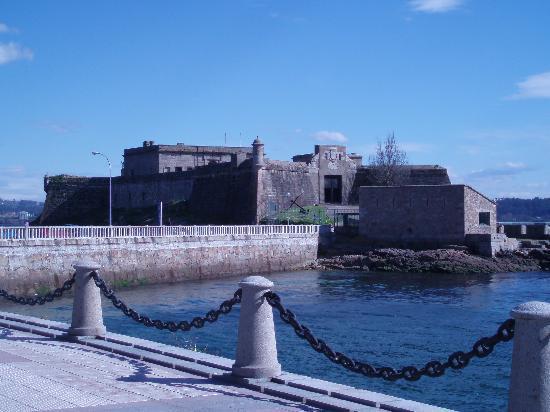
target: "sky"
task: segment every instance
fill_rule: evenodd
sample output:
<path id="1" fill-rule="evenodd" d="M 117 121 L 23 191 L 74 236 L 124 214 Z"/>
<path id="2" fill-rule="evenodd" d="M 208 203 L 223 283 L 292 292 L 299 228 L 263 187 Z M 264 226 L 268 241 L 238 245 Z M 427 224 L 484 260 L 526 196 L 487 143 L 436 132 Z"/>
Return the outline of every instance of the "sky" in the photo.
<path id="1" fill-rule="evenodd" d="M 113 175 L 119 175 L 124 148 L 139 147 L 144 139 L 164 144 L 224 145 L 249 145 L 257 135 L 264 141 L 268 158 L 289 161 L 294 154 L 311 153 L 315 144 L 342 144 L 367 158 L 375 151 L 376 143 L 393 132 L 412 164 L 437 164 L 447 167 L 452 183 L 467 183 L 491 197 L 550 197 L 550 0 L 482 0 L 236 1 L 54 1 L 0 0 L 0 198 L 44 200 L 43 175 L 65 174 L 88 176 L 108 176 L 106 160 L 90 153 L 98 150 L 112 159 Z"/>

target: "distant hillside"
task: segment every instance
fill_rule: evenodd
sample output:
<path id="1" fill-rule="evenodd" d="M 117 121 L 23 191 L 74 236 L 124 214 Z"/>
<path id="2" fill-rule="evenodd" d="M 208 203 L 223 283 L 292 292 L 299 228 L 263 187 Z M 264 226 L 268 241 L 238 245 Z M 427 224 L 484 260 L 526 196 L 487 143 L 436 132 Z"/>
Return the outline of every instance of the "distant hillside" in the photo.
<path id="1" fill-rule="evenodd" d="M 36 216 L 40 214 L 43 208 L 44 204 L 43 202 L 39 202 L 27 200 L 5 200 L 0 198 L 0 215 L 10 213 L 16 213 L 24 211 L 28 212 Z"/>
<path id="2" fill-rule="evenodd" d="M 519 199 L 517 198 L 504 198 L 497 200 L 497 217 L 498 221 L 536 222 L 537 221 L 550 222 L 550 198 Z"/>

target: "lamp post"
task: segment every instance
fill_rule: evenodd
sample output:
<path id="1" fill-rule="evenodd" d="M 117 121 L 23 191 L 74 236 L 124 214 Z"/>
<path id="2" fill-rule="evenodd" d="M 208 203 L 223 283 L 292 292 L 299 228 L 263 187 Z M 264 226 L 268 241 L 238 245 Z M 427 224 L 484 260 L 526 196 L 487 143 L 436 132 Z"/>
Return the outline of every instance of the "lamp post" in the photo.
<path id="1" fill-rule="evenodd" d="M 93 151 L 91 155 L 99 155 L 104 157 L 107 161 L 109 168 L 109 226 L 112 226 L 112 170 L 111 163 L 108 157 L 104 154 L 100 152 Z"/>

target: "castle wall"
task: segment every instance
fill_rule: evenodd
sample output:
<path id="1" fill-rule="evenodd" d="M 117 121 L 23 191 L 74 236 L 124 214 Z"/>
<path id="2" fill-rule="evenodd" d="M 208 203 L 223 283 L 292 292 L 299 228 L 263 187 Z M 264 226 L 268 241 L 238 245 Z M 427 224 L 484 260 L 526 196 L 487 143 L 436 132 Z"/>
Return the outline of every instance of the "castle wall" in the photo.
<path id="1" fill-rule="evenodd" d="M 496 204 L 478 192 L 468 186 L 464 186 L 465 219 L 465 234 L 496 234 L 496 227 L 497 223 L 496 218 Z M 480 223 L 480 218 L 479 214 L 484 212 L 489 214 L 489 224 Z"/>
<path id="2" fill-rule="evenodd" d="M 277 214 L 287 209 L 291 206 L 291 202 L 297 198 L 296 202 L 301 206 L 317 204 L 319 196 L 318 173 L 316 169 L 309 168 L 306 164 L 302 163 L 276 162 L 270 161 L 266 166 L 258 171 L 257 220 L 258 222 L 266 218 L 273 217 Z"/>
<path id="3" fill-rule="evenodd" d="M 186 280 L 239 276 L 294 270 L 303 268 L 317 257 L 318 234 L 285 234 L 268 236 L 262 235 L 244 236 L 175 237 L 95 239 L 21 240 L 0 240 L 0 281 L 5 289 L 13 293 L 34 293 L 38 289 L 59 287 L 74 271 L 72 264 L 83 259 L 89 259 L 102 265 L 101 276 L 110 281 L 124 281 L 130 283 L 165 283 Z"/>
<path id="4" fill-rule="evenodd" d="M 232 158 L 232 154 L 182 154 L 171 152 L 159 154 L 159 166 L 158 173 L 165 173 L 169 168 L 168 172 L 174 172 L 178 166 L 183 171 L 190 170 L 196 167 L 208 165 L 214 163 L 218 163 L 231 162 Z"/>
<path id="5" fill-rule="evenodd" d="M 76 224 L 80 225 L 97 224 L 106 224 L 108 221 L 108 194 L 109 178 L 91 177 L 93 178 L 62 175 L 57 176 L 45 177 L 44 185 L 44 189 L 47 194 L 43 210 L 39 218 L 32 223 L 42 225 L 51 225 Z"/>
<path id="6" fill-rule="evenodd" d="M 465 230 L 464 210 L 465 206 L 464 185 L 446 185 L 444 186 L 427 186 L 361 187 L 359 192 L 360 228 L 360 234 L 369 242 L 382 245 L 390 245 L 410 247 L 425 247 L 449 244 L 464 244 Z"/>
<path id="7" fill-rule="evenodd" d="M 159 173 L 159 165 L 158 152 L 151 150 L 139 152 L 131 152 L 125 149 L 124 158 L 124 168 L 122 174 L 125 176 L 142 176 Z"/>
<path id="8" fill-rule="evenodd" d="M 181 201 L 190 199 L 193 188 L 194 178 L 192 174 L 167 173 L 147 176 L 121 177 L 113 179 L 113 208 L 143 208 L 157 205 L 161 201 L 165 203 L 176 201 Z"/>
<path id="9" fill-rule="evenodd" d="M 417 248 L 424 247 L 444 246 L 450 244 L 471 245 L 487 240 L 478 236 L 496 234 L 496 204 L 467 185 L 421 185 L 419 186 L 394 186 L 390 187 L 376 186 L 360 188 L 360 233 L 368 242 L 379 245 L 391 245 Z"/>
<path id="10" fill-rule="evenodd" d="M 256 198 L 256 185 L 255 175 L 250 167 L 230 169 L 222 173 L 210 173 L 202 175 L 196 175 L 193 185 L 193 189 L 189 203 L 190 210 L 198 223 L 225 224 L 255 224 Z"/>
<path id="11" fill-rule="evenodd" d="M 359 185 L 373 185 L 371 169 L 359 166 L 361 159 L 358 155 L 347 156 L 345 145 L 316 145 L 314 154 L 294 157 L 305 161 L 292 162 L 263 159 L 263 144 L 256 138 L 254 145 L 256 159 L 251 148 L 232 147 L 173 145 L 156 145 L 151 141 L 145 141 L 143 147 L 125 149 L 123 176 L 113 178 L 113 209 L 148 208 L 162 202 L 186 201 L 194 222 L 218 224 L 245 224 L 256 223 L 267 217 L 273 217 L 288 208 L 295 198 L 300 206 L 319 205 L 356 205 L 359 201 Z M 60 182 L 47 188 L 46 209 L 39 220 L 40 224 L 106 224 L 108 208 L 108 188 L 107 179 L 74 177 L 70 179 L 62 178 Z M 406 184 L 448 184 L 449 180 L 446 169 L 436 166 L 402 166 Z"/>

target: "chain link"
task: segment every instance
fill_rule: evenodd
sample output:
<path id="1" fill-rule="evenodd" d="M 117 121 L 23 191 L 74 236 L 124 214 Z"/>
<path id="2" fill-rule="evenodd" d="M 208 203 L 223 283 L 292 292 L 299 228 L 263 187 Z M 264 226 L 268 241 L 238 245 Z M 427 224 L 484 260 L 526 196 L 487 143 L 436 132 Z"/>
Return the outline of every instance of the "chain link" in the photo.
<path id="1" fill-rule="evenodd" d="M 0 296 L 12 302 L 24 305 L 42 305 L 48 302 L 52 302 L 53 300 L 62 296 L 64 292 L 70 290 L 74 284 L 75 280 L 76 273 L 74 273 L 70 279 L 66 280 L 60 288 L 56 288 L 53 292 L 50 292 L 42 296 L 30 297 L 19 297 L 8 293 L 6 290 L 0 289 Z"/>
<path id="2" fill-rule="evenodd" d="M 154 327 L 162 330 L 167 329 L 173 332 L 180 331 L 190 331 L 193 327 L 198 329 L 204 327 L 206 323 L 212 323 L 218 320 L 219 316 L 227 314 L 231 311 L 234 305 L 241 303 L 242 290 L 238 289 L 234 294 L 233 298 L 222 302 L 218 309 L 209 311 L 204 317 L 196 317 L 189 321 L 178 321 L 180 322 L 156 320 L 141 314 L 126 305 L 122 300 L 118 298 L 113 290 L 109 288 L 103 279 L 94 270 L 91 275 L 96 285 L 101 291 L 105 297 L 109 299 L 115 307 L 133 320 L 148 327 Z"/>
<path id="3" fill-rule="evenodd" d="M 416 381 L 423 376 L 434 377 L 442 376 L 448 368 L 458 370 L 466 367 L 472 358 L 477 357 L 482 358 L 488 356 L 493 350 L 496 344 L 509 341 L 514 337 L 515 319 L 508 319 L 500 325 L 495 335 L 479 339 L 469 352 L 458 351 L 451 354 L 446 362 L 432 361 L 426 363 L 424 367 L 407 366 L 400 369 L 396 369 L 389 367 L 376 367 L 364 362 L 353 359 L 339 352 L 335 352 L 326 342 L 321 339 L 316 338 L 308 328 L 298 322 L 293 312 L 282 305 L 281 298 L 275 293 L 270 291 L 263 294 L 267 302 L 278 311 L 282 320 L 291 326 L 299 337 L 307 341 L 314 350 L 324 355 L 333 363 L 338 364 L 351 371 L 362 374 L 368 377 L 379 378 L 389 381 L 404 379 L 408 381 Z"/>

